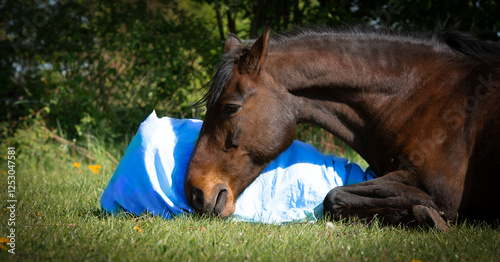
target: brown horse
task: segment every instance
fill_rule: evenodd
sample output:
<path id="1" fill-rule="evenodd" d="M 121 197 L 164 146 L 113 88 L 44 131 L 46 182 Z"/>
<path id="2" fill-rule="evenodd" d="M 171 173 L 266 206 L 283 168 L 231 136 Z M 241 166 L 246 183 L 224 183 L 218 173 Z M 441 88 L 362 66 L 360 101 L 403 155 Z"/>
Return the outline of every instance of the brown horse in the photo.
<path id="1" fill-rule="evenodd" d="M 378 217 L 391 224 L 417 222 L 421 224 L 436 225 L 445 231 L 447 227 L 442 217 L 454 219 L 459 215 L 466 218 L 494 220 L 500 218 L 500 153 L 500 45 L 476 40 L 468 35 L 454 31 L 440 32 L 430 35 L 417 35 L 354 29 L 337 30 L 326 28 L 299 29 L 271 37 L 267 26 L 262 36 L 251 46 L 243 45 L 235 35 L 229 34 L 225 47 L 225 54 L 211 81 L 210 88 L 203 101 L 207 103 L 206 117 L 185 177 L 185 192 L 189 202 L 197 213 L 214 213 L 225 218 L 233 213 L 235 200 L 266 166 L 293 142 L 298 123 L 313 123 L 337 136 L 360 154 L 380 177 L 367 182 L 333 189 L 324 199 L 324 212 L 334 218 L 356 216 L 362 218 Z"/>

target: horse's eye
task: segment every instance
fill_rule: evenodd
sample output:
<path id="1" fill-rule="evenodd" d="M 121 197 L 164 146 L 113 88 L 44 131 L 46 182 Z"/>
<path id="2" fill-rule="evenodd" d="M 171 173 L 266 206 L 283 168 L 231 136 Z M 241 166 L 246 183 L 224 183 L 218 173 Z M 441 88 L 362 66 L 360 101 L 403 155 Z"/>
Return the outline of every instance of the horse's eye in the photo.
<path id="1" fill-rule="evenodd" d="M 224 106 L 223 113 L 228 115 L 230 114 L 233 114 L 237 112 L 241 109 L 241 105 L 233 104 L 227 104 Z"/>

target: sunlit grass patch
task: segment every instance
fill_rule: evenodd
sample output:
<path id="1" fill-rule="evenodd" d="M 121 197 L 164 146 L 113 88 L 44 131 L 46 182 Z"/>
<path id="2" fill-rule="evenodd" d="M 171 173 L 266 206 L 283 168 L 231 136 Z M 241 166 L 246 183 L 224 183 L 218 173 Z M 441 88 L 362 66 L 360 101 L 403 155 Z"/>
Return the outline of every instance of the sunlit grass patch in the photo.
<path id="1" fill-rule="evenodd" d="M 500 231 L 482 223 L 465 223 L 453 224 L 450 231 L 445 234 L 432 229 L 385 226 L 376 219 L 367 223 L 356 219 L 331 222 L 321 220 L 315 223 L 300 223 L 276 225 L 227 221 L 213 216 L 204 217 L 188 215 L 177 216 L 170 220 L 148 214 L 138 216 L 125 213 L 111 216 L 100 208 L 99 199 L 117 165 L 96 144 L 93 159 L 83 158 L 77 154 L 74 159 L 72 152 L 47 154 L 34 157 L 23 153 L 18 154 L 18 207 L 16 219 L 17 238 L 16 255 L 12 256 L 0 247 L 0 261 L 46 261 L 50 260 L 129 261 L 260 261 L 419 261 L 499 261 Z M 2 239 L 8 233 L 2 229 L 0 233 L 0 244 L 6 246 Z M 3 224 L 8 213 L 1 211 L 0 219 Z M 98 169 L 97 174 L 88 168 L 89 164 Z M 58 148 L 57 145 L 47 145 L 48 148 Z"/>

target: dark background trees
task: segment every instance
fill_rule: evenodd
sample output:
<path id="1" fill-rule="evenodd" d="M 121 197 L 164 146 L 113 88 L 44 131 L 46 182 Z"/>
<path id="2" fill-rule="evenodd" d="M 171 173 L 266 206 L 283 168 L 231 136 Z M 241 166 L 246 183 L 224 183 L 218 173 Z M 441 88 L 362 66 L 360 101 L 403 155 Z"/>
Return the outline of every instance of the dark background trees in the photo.
<path id="1" fill-rule="evenodd" d="M 244 39 L 255 38 L 268 20 L 274 31 L 282 31 L 297 25 L 320 25 L 339 26 L 347 24 L 358 24 L 375 27 L 423 31 L 433 31 L 440 20 L 450 26 L 460 23 L 460 30 L 471 32 L 484 39 L 495 41 L 500 39 L 500 13 L 498 1 L 488 0 L 437 1 L 377 0 L 370 1 L 352 0 L 255 0 L 149 0 L 145 1 L 49 0 L 17 1 L 0 1 L 0 100 L 2 111 L 0 115 L 0 136 L 4 138 L 13 136 L 18 128 L 29 128 L 33 119 L 40 121 L 49 129 L 71 139 L 90 133 L 102 135 L 111 141 L 129 139 L 135 132 L 140 122 L 154 109 L 162 116 L 187 117 L 203 117 L 203 111 L 190 106 L 203 95 L 203 87 L 221 56 L 224 37 L 230 31 Z"/>

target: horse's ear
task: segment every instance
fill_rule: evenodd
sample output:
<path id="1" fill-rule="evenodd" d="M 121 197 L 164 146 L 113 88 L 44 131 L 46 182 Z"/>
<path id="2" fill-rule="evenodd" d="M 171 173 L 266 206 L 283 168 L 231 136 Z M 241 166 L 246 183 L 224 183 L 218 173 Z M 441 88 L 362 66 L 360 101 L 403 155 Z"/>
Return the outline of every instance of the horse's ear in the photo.
<path id="1" fill-rule="evenodd" d="M 267 49 L 270 36 L 270 28 L 269 23 L 266 23 L 266 25 L 263 33 L 258 39 L 252 46 L 250 50 L 249 60 L 255 65 L 255 69 L 258 71 L 261 69 L 267 57 Z"/>
<path id="2" fill-rule="evenodd" d="M 242 44 L 241 40 L 234 34 L 229 32 L 225 43 L 224 52 L 226 54 L 235 49 L 241 46 Z"/>

